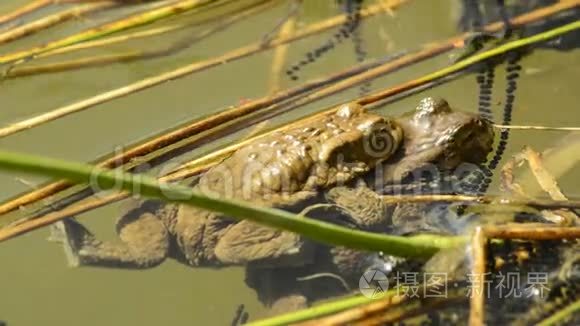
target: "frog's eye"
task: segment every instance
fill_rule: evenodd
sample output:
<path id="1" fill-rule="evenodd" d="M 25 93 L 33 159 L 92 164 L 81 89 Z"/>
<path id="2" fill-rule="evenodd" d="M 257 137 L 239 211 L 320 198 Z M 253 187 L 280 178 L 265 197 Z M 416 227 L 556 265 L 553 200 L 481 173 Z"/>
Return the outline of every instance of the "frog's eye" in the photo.
<path id="1" fill-rule="evenodd" d="M 348 119 L 360 114 L 360 113 L 364 112 L 364 109 L 360 104 L 356 103 L 350 103 L 342 106 L 337 110 L 336 115 L 344 119 Z"/>
<path id="2" fill-rule="evenodd" d="M 429 115 L 432 114 L 436 114 L 447 113 L 452 111 L 447 101 L 442 98 L 436 97 L 429 97 L 422 99 L 416 109 L 416 111 Z"/>

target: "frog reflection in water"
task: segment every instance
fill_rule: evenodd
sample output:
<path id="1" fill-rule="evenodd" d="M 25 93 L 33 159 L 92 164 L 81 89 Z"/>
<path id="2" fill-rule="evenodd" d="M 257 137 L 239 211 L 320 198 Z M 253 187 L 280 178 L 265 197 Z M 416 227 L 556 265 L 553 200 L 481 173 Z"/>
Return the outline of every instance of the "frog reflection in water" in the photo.
<path id="1" fill-rule="evenodd" d="M 335 114 L 306 123 L 299 128 L 283 132 L 276 132 L 242 148 L 203 175 L 195 188 L 203 193 L 248 201 L 258 205 L 280 208 L 294 212 L 299 212 L 308 206 L 324 200 L 324 191 L 336 185 L 345 183 L 372 170 L 377 164 L 391 156 L 397 149 L 403 137 L 401 128 L 391 120 L 365 111 L 361 106 L 352 104 L 341 107 Z M 169 257 L 191 266 L 215 267 L 253 263 L 262 266 L 288 266 L 305 264 L 312 258 L 313 245 L 298 235 L 265 227 L 247 220 L 239 221 L 208 211 L 185 205 L 162 205 L 154 201 L 146 201 L 121 217 L 117 223 L 117 232 L 122 240 L 120 244 L 98 241 L 85 227 L 73 220 L 66 220 L 54 226 L 52 238 L 64 243 L 69 263 L 74 266 L 83 265 L 139 269 L 154 267 Z"/>

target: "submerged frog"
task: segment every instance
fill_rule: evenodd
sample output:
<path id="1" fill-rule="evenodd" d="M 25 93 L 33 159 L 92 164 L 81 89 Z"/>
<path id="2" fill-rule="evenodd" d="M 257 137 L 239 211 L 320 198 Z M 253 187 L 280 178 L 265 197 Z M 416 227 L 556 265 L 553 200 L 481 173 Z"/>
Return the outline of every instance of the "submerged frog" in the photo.
<path id="1" fill-rule="evenodd" d="M 244 147 L 203 175 L 195 188 L 203 193 L 221 197 L 248 201 L 257 205 L 280 208 L 294 212 L 300 212 L 306 207 L 324 200 L 324 191 L 366 174 L 396 151 L 403 137 L 401 128 L 391 119 L 367 112 L 360 105 L 352 104 L 341 107 L 334 114 L 304 124 L 300 127 L 289 131 L 274 133 Z M 84 265 L 138 269 L 154 267 L 169 257 L 191 266 L 216 267 L 231 265 L 253 264 L 263 266 L 284 266 L 303 265 L 313 258 L 313 245 L 298 235 L 262 226 L 247 220 L 238 221 L 216 213 L 185 205 L 161 205 L 153 201 L 146 201 L 141 205 L 122 216 L 117 223 L 117 232 L 122 242 L 114 243 L 99 241 L 81 224 L 71 219 L 57 223 L 53 229 L 53 239 L 63 242 L 70 266 Z"/>
<path id="2" fill-rule="evenodd" d="M 413 233 L 425 230 L 434 231 L 431 222 L 436 224 L 440 221 L 429 221 L 429 216 L 425 212 L 426 205 L 408 204 L 386 205 L 378 195 L 387 191 L 394 186 L 412 183 L 424 177 L 426 171 L 437 174 L 455 169 L 462 163 L 479 163 L 484 160 L 492 148 L 494 134 L 490 123 L 476 114 L 452 110 L 446 101 L 441 99 L 425 98 L 414 111 L 395 120 L 403 129 L 404 139 L 401 147 L 392 157 L 375 168 L 375 173 L 370 175 L 374 180 L 366 180 L 366 184 L 354 184 L 332 188 L 327 194 L 328 199 L 359 221 L 382 221 L 391 224 L 391 233 Z M 315 264 L 291 268 L 258 269 L 251 266 L 247 267 L 247 284 L 256 290 L 261 301 L 277 312 L 291 310 L 306 306 L 312 301 L 343 293 L 349 288 L 356 289 L 360 278 L 368 267 L 382 262 L 378 255 L 342 247 L 319 246 L 316 253 Z M 438 227 L 437 232 L 443 231 Z"/>
<path id="3" fill-rule="evenodd" d="M 438 98 L 427 98 L 422 100 L 414 111 L 400 117 L 395 120 L 404 129 L 404 139 L 402 145 L 396 153 L 377 168 L 372 180 L 367 180 L 365 187 L 336 187 L 327 194 L 328 198 L 359 219 L 372 220 L 368 215 L 387 214 L 395 232 L 403 234 L 424 229 L 437 228 L 437 225 L 427 225 L 431 223 L 437 224 L 440 220 L 430 221 L 424 213 L 425 205 L 409 204 L 389 206 L 384 203 L 377 194 L 443 192 L 460 192 L 464 190 L 462 184 L 448 184 L 451 177 L 460 177 L 467 172 L 478 168 L 477 164 L 483 162 L 492 148 L 494 133 L 490 123 L 476 114 L 453 110 L 445 100 Z M 426 182 L 431 184 L 427 187 L 421 184 Z"/>

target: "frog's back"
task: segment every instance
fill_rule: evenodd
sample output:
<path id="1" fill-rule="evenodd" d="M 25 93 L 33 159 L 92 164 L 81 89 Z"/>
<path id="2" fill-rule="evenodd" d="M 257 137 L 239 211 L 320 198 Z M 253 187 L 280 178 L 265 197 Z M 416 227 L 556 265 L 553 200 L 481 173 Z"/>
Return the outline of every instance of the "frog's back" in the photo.
<path id="1" fill-rule="evenodd" d="M 366 112 L 359 106 L 342 108 L 332 115 L 306 123 L 296 128 L 282 132 L 276 132 L 262 138 L 240 149 L 221 163 L 208 171 L 199 181 L 198 190 L 223 197 L 263 203 L 269 206 L 281 205 L 316 194 L 317 190 L 330 187 L 338 182 L 352 179 L 367 172 L 379 161 L 385 159 L 395 151 L 402 137 L 399 127 L 381 116 Z M 381 156 L 365 152 L 365 142 L 377 140 L 368 138 L 380 127 L 385 145 Z"/>
<path id="2" fill-rule="evenodd" d="M 290 133 L 275 133 L 240 149 L 231 156 L 218 165 L 209 170 L 200 180 L 198 184 L 198 190 L 215 194 L 222 197 L 256 201 L 266 193 L 293 193 L 304 189 L 305 181 L 310 175 L 315 164 L 314 153 L 316 145 L 312 144 L 303 133 L 294 130 Z"/>

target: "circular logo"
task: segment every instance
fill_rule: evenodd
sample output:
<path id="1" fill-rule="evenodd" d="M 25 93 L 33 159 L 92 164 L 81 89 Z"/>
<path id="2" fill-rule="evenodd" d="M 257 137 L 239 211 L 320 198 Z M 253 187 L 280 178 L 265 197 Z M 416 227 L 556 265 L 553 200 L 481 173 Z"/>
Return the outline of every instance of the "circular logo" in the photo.
<path id="1" fill-rule="evenodd" d="M 376 158 L 385 158 L 389 156 L 394 150 L 395 144 L 395 140 L 392 135 L 390 131 L 393 127 L 385 123 L 384 123 L 373 126 L 371 131 L 365 138 L 363 143 L 364 149 L 366 154 Z"/>
<path id="2" fill-rule="evenodd" d="M 386 275 L 382 272 L 376 269 L 369 269 L 363 274 L 359 280 L 359 290 L 365 297 L 373 299 L 378 299 L 383 297 L 388 289 L 388 279 Z"/>

